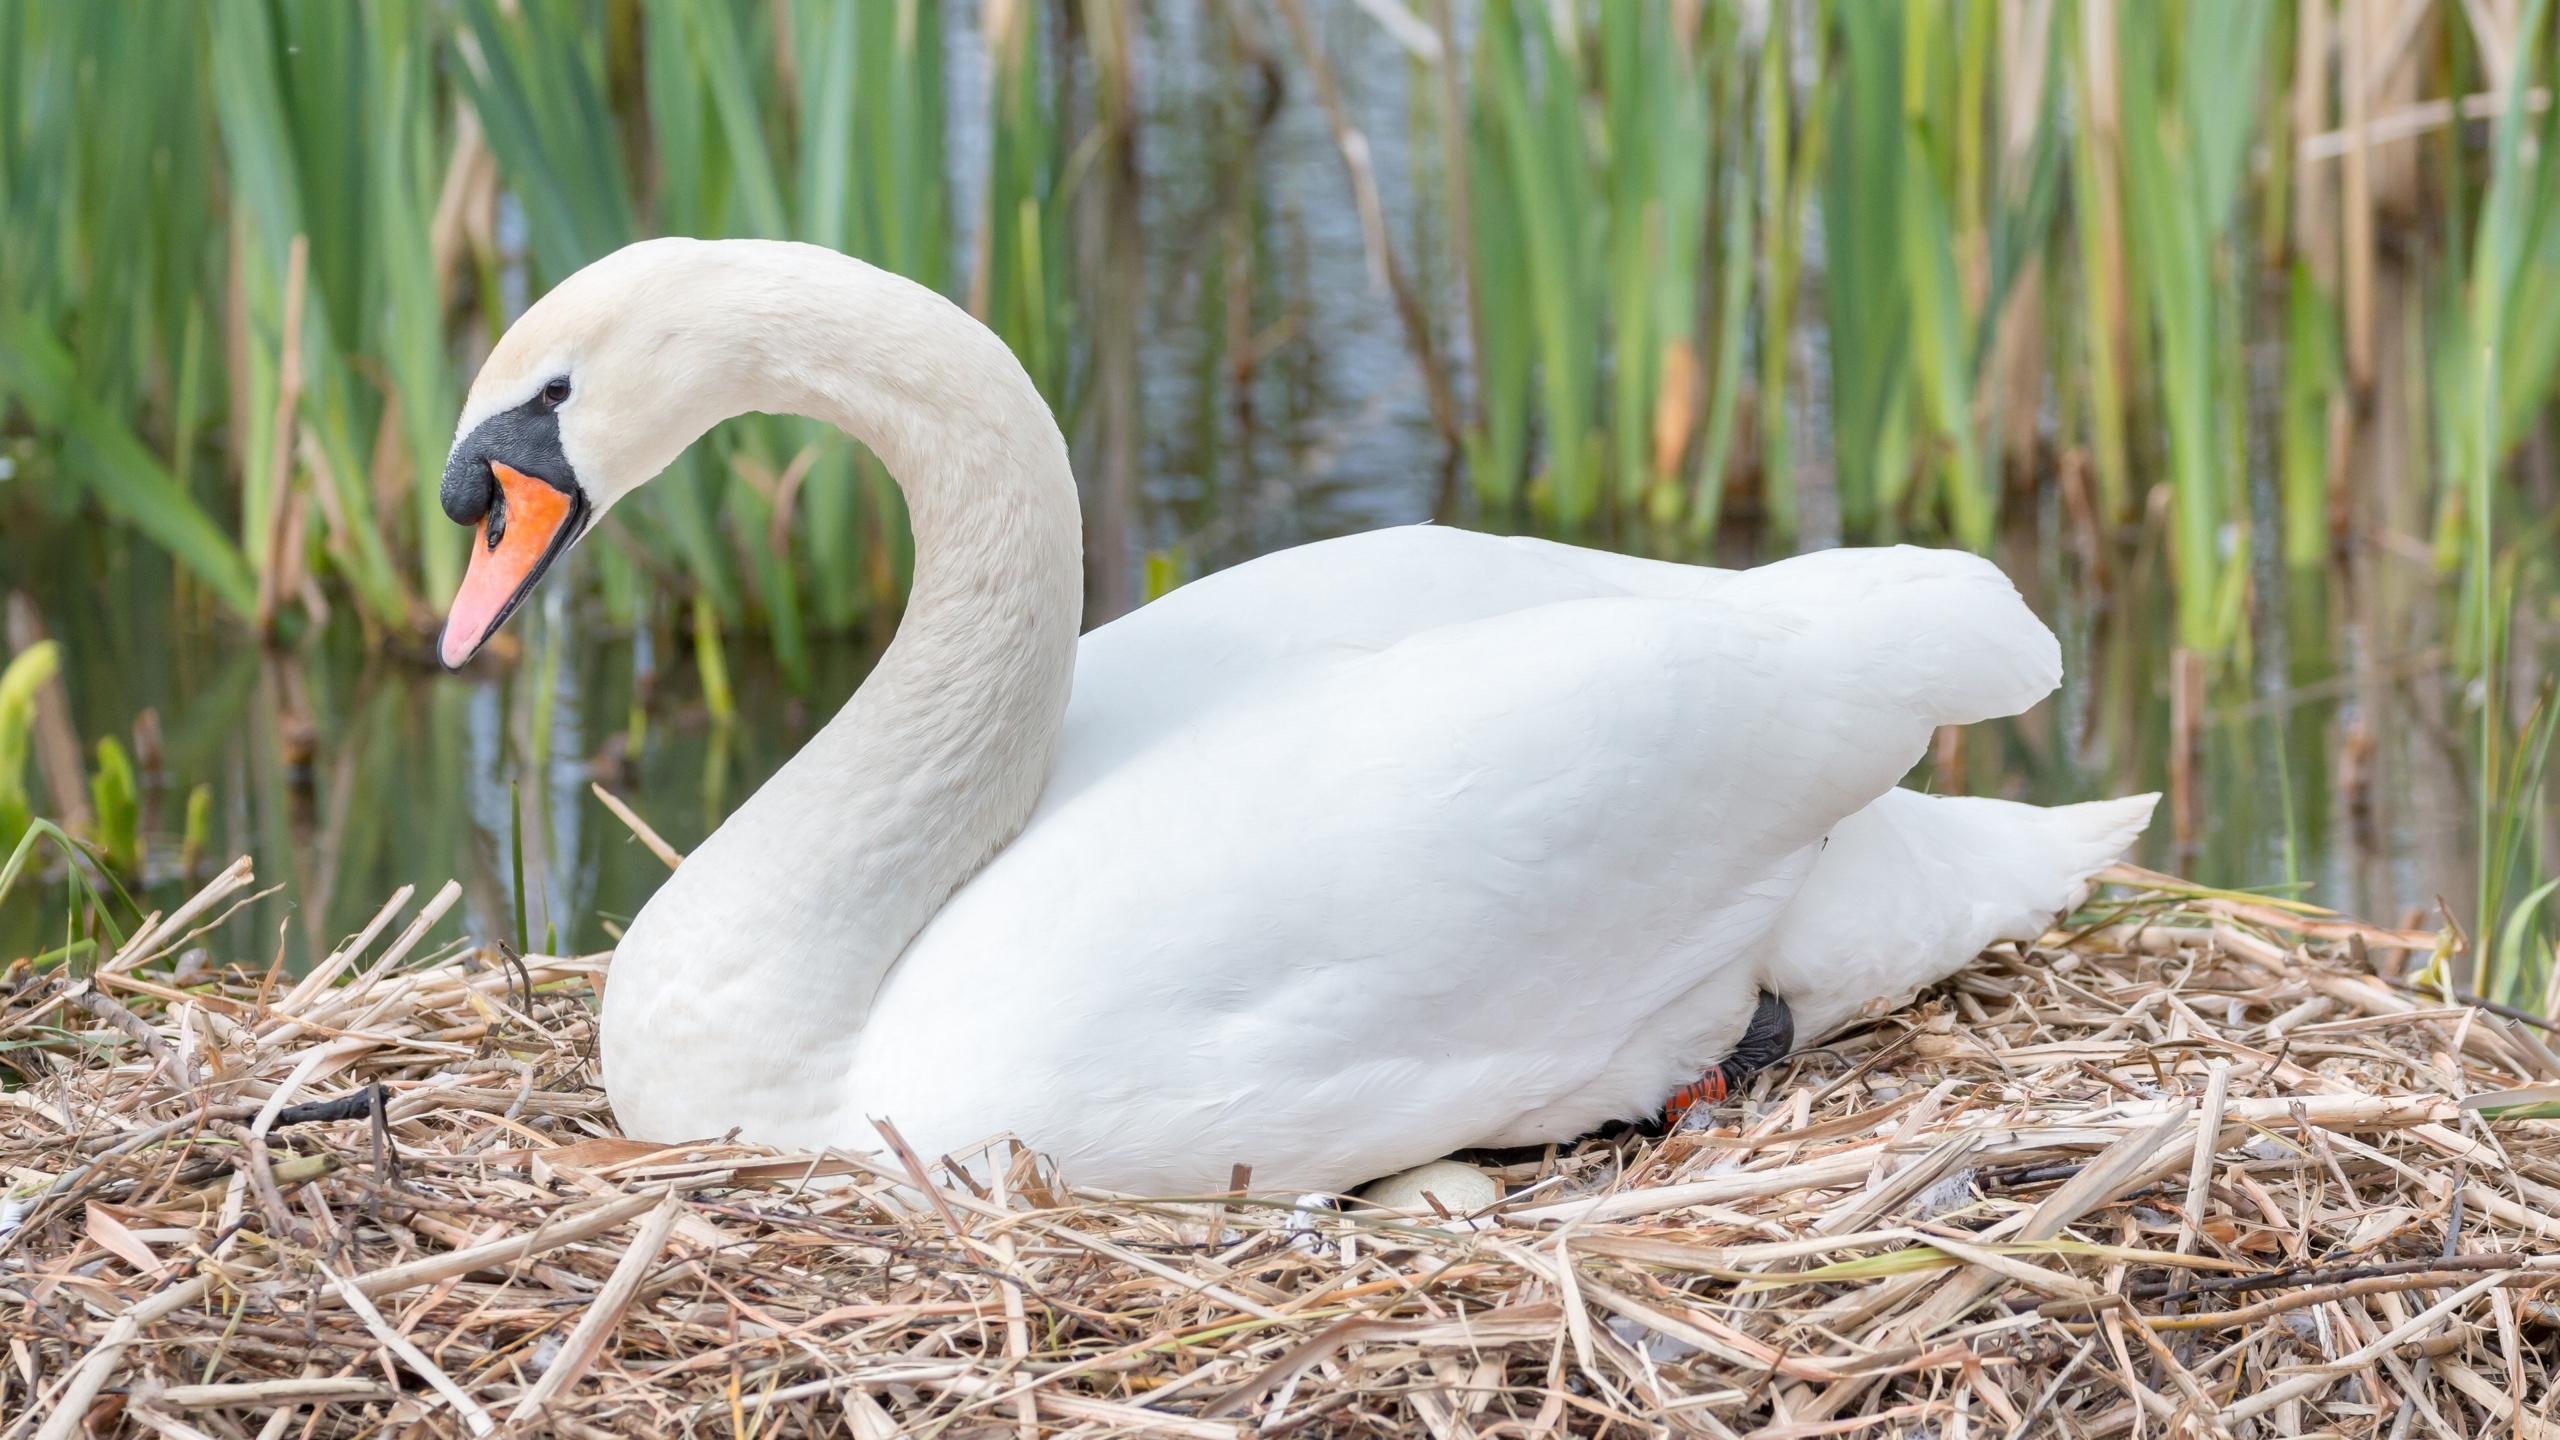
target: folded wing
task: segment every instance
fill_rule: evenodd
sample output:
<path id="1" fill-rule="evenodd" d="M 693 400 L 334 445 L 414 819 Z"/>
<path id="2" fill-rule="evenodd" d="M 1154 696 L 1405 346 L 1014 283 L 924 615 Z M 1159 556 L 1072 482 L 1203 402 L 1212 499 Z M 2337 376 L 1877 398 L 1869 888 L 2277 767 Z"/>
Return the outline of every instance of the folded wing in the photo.
<path id="1" fill-rule="evenodd" d="M 864 1035 L 854 1083 L 863 1106 L 895 1115 L 919 1144 L 966 1144 L 1004 1121 L 1090 1183 L 1177 1191 L 1219 1184 L 1237 1161 L 1274 1183 L 1339 1186 L 1511 1132 L 1529 1114 L 1551 1129 L 1610 1118 L 1557 1110 L 1612 1067 L 1649 1017 L 1720 974 L 1744 989 L 1732 1029 L 1748 1018 L 1751 959 L 1816 861 L 1824 834 L 1895 784 L 1938 726 L 2018 710 L 2052 687 L 2056 646 L 1997 570 L 1973 556 L 1928 550 L 1826 552 L 1735 575 L 1631 562 L 1615 577 L 1528 546 L 1447 532 L 1411 531 L 1414 565 L 1384 581 L 1352 541 L 1313 546 L 1193 586 L 1089 638 L 1054 782 L 1025 833 L 954 897 L 894 970 Z M 974 1011 L 992 1062 L 956 1066 L 922 1040 L 952 1031 L 925 1018 Z M 1040 975 L 1037 1003 L 1007 991 Z"/>

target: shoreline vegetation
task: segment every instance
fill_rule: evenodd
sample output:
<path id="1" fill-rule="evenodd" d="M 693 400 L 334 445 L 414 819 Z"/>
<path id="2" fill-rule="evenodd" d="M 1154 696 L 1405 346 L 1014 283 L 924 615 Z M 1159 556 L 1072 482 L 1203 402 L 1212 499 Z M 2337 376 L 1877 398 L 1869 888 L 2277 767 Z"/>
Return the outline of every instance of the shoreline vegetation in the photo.
<path id="1" fill-rule="evenodd" d="M 2560 1323 L 2560 828 L 2546 764 L 2560 720 L 2560 123 L 2552 0 L 1201 0 L 0 0 L 0 1332 L 0 1440 L 426 1434 L 1194 1435 L 1689 1436 L 2551 1435 Z M 2159 865 L 2243 892 L 2123 865 L 2082 913 L 1777 1066 L 1694 1129 L 1480 1157 L 1506 1195 L 1482 1215 L 1334 1209 L 1236 1177 L 1229 1194 L 1151 1200 L 1086 1191 L 1002 1135 L 969 1154 L 782 1153 L 716 1136 L 658 1145 L 618 1133 L 596 1067 L 609 953 L 574 955 L 850 688 L 896 623 L 912 555 L 896 484 L 841 434 L 789 416 L 728 421 L 603 524 L 469 674 L 422 678 L 464 543 L 434 499 L 461 392 L 505 324 L 561 277 L 634 238 L 674 233 L 807 239 L 923 280 L 986 322 L 1022 359 L 1067 432 L 1087 506 L 1089 622 L 1295 538 L 1308 495 L 1389 487 L 1436 520 L 1724 566 L 1845 542 L 1959 545 L 1994 557 L 2064 641 L 2067 689 L 2020 720 L 1945 731 L 1912 785 L 2056 801 L 2164 789 Z M 1342 368 L 1345 294 L 1395 364 Z"/>
<path id="2" fill-rule="evenodd" d="M 1477 1158 L 1507 1194 L 1481 1215 L 1379 1211 L 1257 1189 L 1243 1162 L 1227 1195 L 1151 1200 L 1086 1191 L 1002 1135 L 964 1156 L 918 1156 L 886 1120 L 864 1152 L 783 1153 L 722 1138 L 651 1144 L 615 1132 L 595 1071 L 595 1001 L 611 981 L 610 956 L 558 957 L 428 939 L 460 892 L 398 893 L 308 976 L 209 968 L 197 943 L 257 889 L 245 860 L 78 979 L 16 970 L 0 1003 L 13 1192 L 0 1206 L 0 1292 L 16 1305 L 0 1400 L 18 1435 L 303 1433 L 824 1434 L 1528 1435 L 1630 1433 L 1813 1437 L 1982 1427 L 2010 1435 L 2369 1430 L 2414 1407 L 2445 1434 L 2536 1433 L 2516 1399 L 2550 1393 L 2560 1217 L 2560 1035 L 2427 988 L 2452 934 L 2403 933 L 2119 866 L 2101 898 L 2032 947 L 1998 946 L 1922 999 L 1789 1057 L 1695 1128 Z"/>
<path id="3" fill-rule="evenodd" d="M 163 5 L 150 25 L 80 0 L 9 0 L 0 10 L 0 496 L 16 583 L 58 613 L 104 569 L 157 574 L 135 601 L 178 635 L 417 660 L 462 558 L 433 495 L 462 386 L 512 314 L 576 266 L 647 233 L 779 235 L 839 247 L 943 289 L 1006 338 L 1061 415 L 1088 495 L 1093 621 L 1275 542 L 1249 523 L 1274 457 L 1292 468 L 1334 442 L 1287 429 L 1326 383 L 1315 290 L 1367 286 L 1415 392 L 1414 487 L 1442 519 L 1725 565 L 1837 542 L 1962 544 L 1995 555 L 2074 646 L 2075 688 L 2045 714 L 1947 737 L 1919 784 L 2053 800 L 2164 789 L 2169 867 L 2391 912 L 2438 896 L 2484 936 L 2476 989 L 2537 1004 L 2550 980 L 2553 816 L 2544 787 L 2560 373 L 2560 112 L 2549 105 L 2550 6 L 1978 0 L 1939 5 L 1224 0 L 1175 17 L 1132 1 L 488 0 Z M 891 631 L 910 559 L 896 486 L 857 446 L 806 420 L 749 416 L 719 427 L 564 568 L 582 634 L 630 637 L 633 752 L 647 742 L 647 679 L 683 664 L 715 720 L 735 713 L 729 676 L 755 656 L 797 697 L 821 691 L 830 642 Z M 1308 209 L 1357 212 L 1359 272 L 1307 272 Z M 48 812 L 87 838 L 88 776 L 114 766 L 79 742 Z M 561 655 L 531 614 L 516 649 L 543 714 Z M 1298 115 L 1322 138 L 1291 167 L 1271 159 Z M 285 676 L 283 731 L 315 724 Z"/>

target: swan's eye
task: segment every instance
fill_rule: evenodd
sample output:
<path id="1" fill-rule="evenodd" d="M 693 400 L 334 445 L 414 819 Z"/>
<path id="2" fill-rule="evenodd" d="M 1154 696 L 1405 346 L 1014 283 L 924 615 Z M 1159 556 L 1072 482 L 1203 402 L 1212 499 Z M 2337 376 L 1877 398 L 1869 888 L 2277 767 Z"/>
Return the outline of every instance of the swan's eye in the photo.
<path id="1" fill-rule="evenodd" d="M 567 376 L 560 376 L 553 379 L 544 386 L 538 398 L 545 409 L 555 409 L 569 398 L 571 391 L 571 385 Z"/>

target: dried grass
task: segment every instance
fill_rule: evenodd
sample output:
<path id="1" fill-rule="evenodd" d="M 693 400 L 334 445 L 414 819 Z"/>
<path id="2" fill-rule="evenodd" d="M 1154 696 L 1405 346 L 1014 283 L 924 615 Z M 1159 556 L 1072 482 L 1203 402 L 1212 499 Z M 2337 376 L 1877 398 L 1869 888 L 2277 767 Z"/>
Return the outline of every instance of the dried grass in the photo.
<path id="1" fill-rule="evenodd" d="M 2552 1124 L 2462 1109 L 2472 1094 L 2560 1079 L 2560 1060 L 2494 1014 L 2413 997 L 2365 973 L 2365 955 L 2434 944 L 2227 896 L 2140 888 L 2039 947 L 2000 947 L 1921 1001 L 1785 1062 L 1697 1129 L 1500 1159 L 1511 1198 L 1489 1217 L 1344 1213 L 1268 1192 L 1160 1202 L 1081 1191 L 1001 1140 L 989 1191 L 893 1141 L 875 1155 L 788 1154 L 717 1140 L 662 1148 L 617 1137 L 597 1079 L 593 1012 L 608 960 L 414 951 L 450 887 L 378 953 L 411 898 L 405 892 L 310 980 L 169 970 L 186 934 L 250 885 L 245 862 L 82 984 L 20 974 L 0 1011 L 0 1054 L 29 1078 L 0 1095 L 0 1147 L 15 1194 L 0 1214 L 0 1411 L 8 1437 L 521 1433 L 709 1435 L 1577 1435 L 2372 1434 L 2560 1436 L 2549 1417 L 2554 1308 L 2533 1297 L 2560 1265 L 2560 1150 Z M 336 1099 L 346 1120 L 294 1108 Z"/>

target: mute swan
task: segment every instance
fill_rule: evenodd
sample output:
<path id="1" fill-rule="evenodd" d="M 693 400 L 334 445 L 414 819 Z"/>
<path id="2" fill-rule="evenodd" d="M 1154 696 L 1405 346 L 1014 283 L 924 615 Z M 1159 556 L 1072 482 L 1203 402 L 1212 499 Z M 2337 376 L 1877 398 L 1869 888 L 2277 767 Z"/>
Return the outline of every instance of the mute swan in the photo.
<path id="1" fill-rule="evenodd" d="M 1896 790 L 1937 726 L 2017 713 L 2058 683 L 2058 645 L 1992 565 L 1965 554 L 1906 548 L 1815 553 L 1745 572 L 1720 572 L 1434 527 L 1396 529 L 1290 549 L 1200 580 L 1079 640 L 1081 524 L 1067 450 L 1046 405 L 1002 342 L 938 294 L 830 251 L 792 243 L 663 239 L 628 246 L 565 280 L 509 328 L 473 384 L 440 492 L 451 517 L 480 528 L 440 646 L 447 665 L 463 664 L 591 522 L 722 418 L 759 410 L 829 420 L 869 445 L 906 491 L 916 543 L 912 593 L 894 642 L 844 709 L 674 872 L 629 928 L 609 974 L 602 1020 L 606 1086 L 628 1132 L 671 1140 L 730 1132 L 784 1146 L 871 1148 L 882 1115 L 930 1156 L 1010 1129 L 1084 1183 L 1161 1194 L 1220 1190 L 1239 1161 L 1265 1186 L 1337 1190 L 1465 1148 L 1566 1140 L 1615 1118 L 1647 1116 L 1737 1045 L 1763 988 L 1785 999 L 1805 1039 L 1946 975 L 1996 938 L 2031 938 L 2140 832 L 2153 797 L 2049 809 Z"/>

